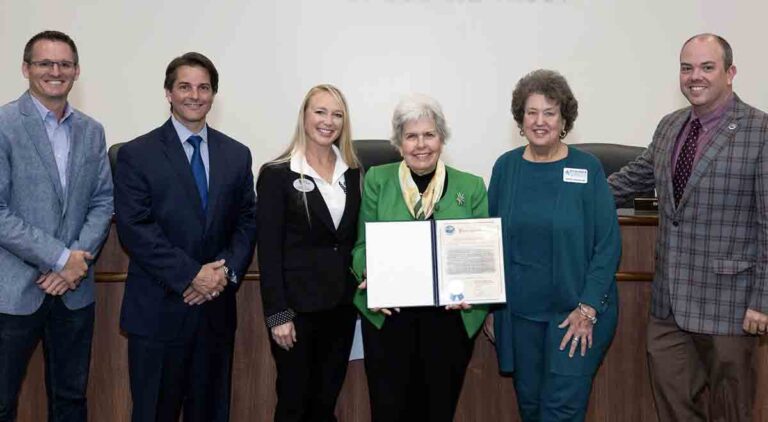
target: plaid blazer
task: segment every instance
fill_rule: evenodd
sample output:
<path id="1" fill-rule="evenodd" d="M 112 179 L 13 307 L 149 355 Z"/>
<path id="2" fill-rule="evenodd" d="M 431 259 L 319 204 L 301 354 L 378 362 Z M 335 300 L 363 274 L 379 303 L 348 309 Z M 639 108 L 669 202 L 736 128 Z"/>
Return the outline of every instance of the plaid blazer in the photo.
<path id="1" fill-rule="evenodd" d="M 665 319 L 671 312 L 681 329 L 697 333 L 724 335 L 741 335 L 744 316 L 747 308 L 768 314 L 768 115 L 746 104 L 734 95 L 734 100 L 716 129 L 710 144 L 694 167 L 679 206 L 675 208 L 673 196 L 671 161 L 676 140 L 691 114 L 690 107 L 673 112 L 662 119 L 654 134 L 652 143 L 642 155 L 608 179 L 617 201 L 622 201 L 633 192 L 647 191 L 655 185 L 659 200 L 659 223 L 652 294 L 651 315 Z"/>

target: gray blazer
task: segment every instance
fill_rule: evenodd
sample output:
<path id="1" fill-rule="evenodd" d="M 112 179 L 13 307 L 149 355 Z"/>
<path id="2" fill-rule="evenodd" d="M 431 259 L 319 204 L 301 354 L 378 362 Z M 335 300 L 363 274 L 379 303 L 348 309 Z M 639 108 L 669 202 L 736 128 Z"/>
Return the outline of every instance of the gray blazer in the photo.
<path id="1" fill-rule="evenodd" d="M 656 130 L 651 145 L 642 155 L 609 178 L 609 183 L 618 202 L 636 191 L 647 191 L 655 185 L 659 199 L 659 228 L 656 249 L 656 263 L 652 294 L 651 315 L 664 319 L 672 312 L 676 322 L 683 329 L 697 333 L 724 335 L 743 335 L 742 325 L 747 307 L 768 314 L 768 115 L 746 104 L 735 95 L 733 103 L 716 129 L 710 145 L 695 165 L 677 210 L 674 205 L 672 182 L 671 159 L 676 139 L 690 116 L 690 106 L 663 117 Z"/>
<path id="2" fill-rule="evenodd" d="M 52 149 L 39 114 L 28 91 L 17 100 L 0 107 L 0 313 L 26 315 L 38 310 L 46 294 L 34 283 L 41 274 L 50 271 L 65 248 L 85 250 L 96 256 L 107 234 L 113 211 L 113 190 L 103 127 L 93 119 L 76 110 L 72 114 L 71 143 L 67 169 L 67 191 L 62 189 Z M 76 290 L 67 292 L 62 298 L 68 309 L 79 309 L 94 302 L 93 267 Z"/>

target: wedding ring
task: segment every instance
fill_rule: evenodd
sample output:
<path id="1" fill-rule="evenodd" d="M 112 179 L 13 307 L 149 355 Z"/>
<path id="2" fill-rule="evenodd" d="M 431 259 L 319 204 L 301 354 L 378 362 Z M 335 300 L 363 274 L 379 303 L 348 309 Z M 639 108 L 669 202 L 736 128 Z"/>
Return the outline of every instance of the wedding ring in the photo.
<path id="1" fill-rule="evenodd" d="M 578 343 L 580 339 L 579 337 L 575 336 L 574 336 L 572 340 L 573 343 Z"/>

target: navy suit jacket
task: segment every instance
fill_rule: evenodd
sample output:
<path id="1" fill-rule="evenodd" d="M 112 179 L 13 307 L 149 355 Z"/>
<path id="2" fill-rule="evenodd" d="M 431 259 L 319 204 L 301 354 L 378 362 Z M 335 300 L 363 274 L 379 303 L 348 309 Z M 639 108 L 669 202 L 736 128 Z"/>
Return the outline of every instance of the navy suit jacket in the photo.
<path id="1" fill-rule="evenodd" d="M 158 339 L 172 339 L 193 336 L 200 323 L 210 323 L 215 332 L 233 335 L 236 325 L 236 284 L 229 283 L 220 296 L 201 305 L 191 306 L 184 303 L 182 295 L 204 264 L 220 259 L 242 279 L 251 261 L 255 245 L 256 227 L 255 215 L 256 209 L 251 156 L 247 147 L 208 126 L 209 167 L 209 191 L 207 213 L 203 212 L 189 162 L 170 119 L 164 125 L 124 145 L 118 153 L 115 175 L 115 211 L 119 237 L 130 257 L 130 261 L 121 314 L 121 328 L 128 333 Z"/>

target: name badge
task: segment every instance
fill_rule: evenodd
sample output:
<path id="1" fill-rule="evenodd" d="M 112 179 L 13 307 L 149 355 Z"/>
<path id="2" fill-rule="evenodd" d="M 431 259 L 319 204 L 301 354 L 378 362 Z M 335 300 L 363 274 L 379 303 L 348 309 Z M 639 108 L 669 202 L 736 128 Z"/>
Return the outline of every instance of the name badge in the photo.
<path id="1" fill-rule="evenodd" d="M 588 170 L 584 169 L 570 168 L 564 168 L 563 173 L 563 181 L 569 183 L 577 183 L 586 184 L 588 181 Z"/>
<path id="2" fill-rule="evenodd" d="M 297 179 L 293 181 L 293 186 L 297 191 L 307 193 L 305 192 L 310 192 L 315 189 L 315 184 L 310 180 L 306 179 Z"/>

